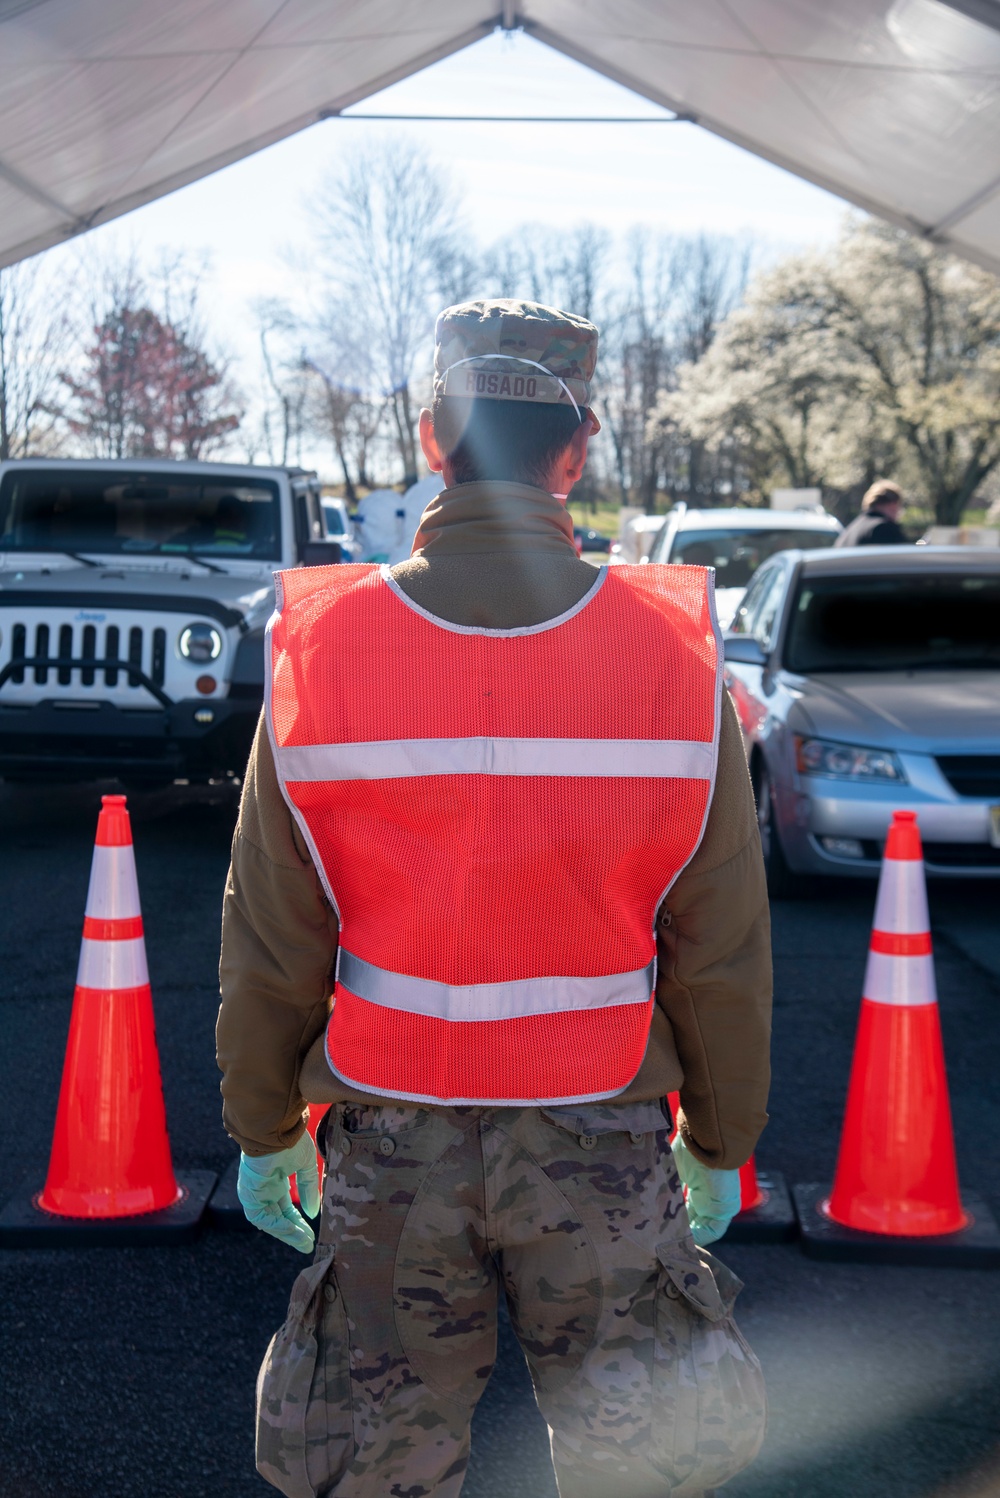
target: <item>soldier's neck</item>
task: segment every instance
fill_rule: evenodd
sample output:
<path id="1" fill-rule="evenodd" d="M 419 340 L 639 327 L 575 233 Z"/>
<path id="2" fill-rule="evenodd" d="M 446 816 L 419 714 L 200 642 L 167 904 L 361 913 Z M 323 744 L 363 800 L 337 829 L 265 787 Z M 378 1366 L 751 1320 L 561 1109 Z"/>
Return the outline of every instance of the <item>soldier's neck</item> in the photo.
<path id="1" fill-rule="evenodd" d="M 424 510 L 410 559 L 391 568 L 394 579 L 412 601 L 438 617 L 463 626 L 508 629 L 538 624 L 559 616 L 580 601 L 596 581 L 594 569 L 576 557 L 571 518 L 562 504 L 546 492 L 527 485 L 492 481 L 447 488 Z"/>

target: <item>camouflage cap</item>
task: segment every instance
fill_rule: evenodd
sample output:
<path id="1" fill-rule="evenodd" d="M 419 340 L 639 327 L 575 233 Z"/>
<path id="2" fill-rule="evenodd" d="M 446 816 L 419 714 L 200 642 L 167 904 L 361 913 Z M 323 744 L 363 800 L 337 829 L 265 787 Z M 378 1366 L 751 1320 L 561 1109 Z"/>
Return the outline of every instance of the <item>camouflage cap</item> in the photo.
<path id="1" fill-rule="evenodd" d="M 434 394 L 588 406 L 597 355 L 598 329 L 582 317 L 536 303 L 509 299 L 478 299 L 446 308 L 438 317 L 435 330 Z"/>

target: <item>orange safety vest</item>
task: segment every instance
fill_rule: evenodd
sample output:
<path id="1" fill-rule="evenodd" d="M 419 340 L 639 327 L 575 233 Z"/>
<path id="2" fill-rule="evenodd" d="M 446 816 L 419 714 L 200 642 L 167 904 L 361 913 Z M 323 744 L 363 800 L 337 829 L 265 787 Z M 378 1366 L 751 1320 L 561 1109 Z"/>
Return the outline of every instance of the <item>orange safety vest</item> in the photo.
<path id="1" fill-rule="evenodd" d="M 365 1092 L 421 1102 L 495 1104 L 570 1103 L 613 1097 L 635 1077 L 647 1047 L 655 981 L 655 915 L 667 891 L 700 844 L 713 788 L 718 747 L 722 655 L 709 572 L 696 566 L 605 567 L 580 603 L 545 624 L 506 630 L 459 626 L 431 615 L 407 598 L 386 568 L 368 563 L 280 572 L 267 652 L 266 714 L 278 779 L 340 920 L 340 947 L 326 1048 L 333 1073 Z"/>

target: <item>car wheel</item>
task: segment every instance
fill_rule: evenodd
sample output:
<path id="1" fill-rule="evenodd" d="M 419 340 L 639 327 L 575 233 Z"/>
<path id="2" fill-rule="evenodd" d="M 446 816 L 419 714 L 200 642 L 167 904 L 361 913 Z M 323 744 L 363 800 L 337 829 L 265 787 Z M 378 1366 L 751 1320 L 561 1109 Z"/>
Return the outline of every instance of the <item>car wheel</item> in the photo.
<path id="1" fill-rule="evenodd" d="M 773 781 L 763 760 L 758 758 L 753 779 L 757 805 L 757 817 L 769 896 L 774 899 L 791 899 L 802 890 L 802 880 L 789 868 L 780 839 L 775 816 Z"/>

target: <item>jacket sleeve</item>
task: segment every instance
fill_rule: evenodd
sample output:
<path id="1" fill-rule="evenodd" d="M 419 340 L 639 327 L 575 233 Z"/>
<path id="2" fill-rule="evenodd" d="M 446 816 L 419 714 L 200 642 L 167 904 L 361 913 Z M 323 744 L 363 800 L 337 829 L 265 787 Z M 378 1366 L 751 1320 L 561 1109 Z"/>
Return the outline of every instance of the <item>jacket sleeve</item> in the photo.
<path id="1" fill-rule="evenodd" d="M 675 883 L 659 913 L 657 1004 L 668 1014 L 683 1075 L 678 1128 L 693 1154 L 711 1168 L 735 1168 L 748 1160 L 767 1121 L 772 983 L 769 907 L 754 802 L 739 726 L 730 697 L 724 692 L 717 781 L 704 836 L 695 857 Z"/>
<path id="2" fill-rule="evenodd" d="M 217 1024 L 217 1059 L 222 1073 L 223 1123 L 246 1154 L 261 1155 L 292 1146 L 303 1132 L 305 1103 L 298 1085 L 302 1058 L 322 1031 L 327 1019 L 338 936 L 337 920 L 281 792 L 262 715 L 249 760 L 224 898 L 220 971 L 221 1004 Z"/>

